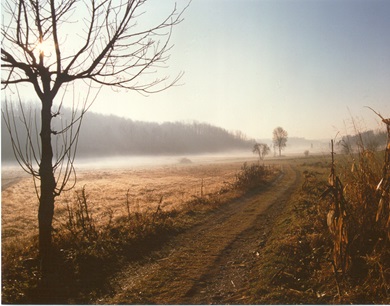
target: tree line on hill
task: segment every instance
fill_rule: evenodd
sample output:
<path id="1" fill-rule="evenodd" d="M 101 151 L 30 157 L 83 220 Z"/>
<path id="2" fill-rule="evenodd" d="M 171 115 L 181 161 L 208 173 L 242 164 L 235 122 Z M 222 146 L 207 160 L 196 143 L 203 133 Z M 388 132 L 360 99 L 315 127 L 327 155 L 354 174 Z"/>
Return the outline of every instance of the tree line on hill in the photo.
<path id="1" fill-rule="evenodd" d="M 341 151 L 347 154 L 352 153 L 357 151 L 359 147 L 367 149 L 376 152 L 374 151 L 382 150 L 386 146 L 387 140 L 387 135 L 386 131 L 377 130 L 379 131 L 367 130 L 369 131 L 359 132 L 354 135 L 349 135 L 343 136 L 338 145 Z"/>
<path id="2" fill-rule="evenodd" d="M 77 150 L 77 157 L 93 157 L 119 155 L 163 155 L 213 153 L 234 150 L 250 150 L 253 144 L 253 140 L 249 140 L 241 131 L 230 132 L 225 129 L 205 123 L 194 122 L 190 123 L 174 122 L 157 123 L 153 122 L 136 121 L 111 115 L 105 115 L 89 112 L 84 115 L 80 133 Z M 14 159 L 11 141 L 3 117 L 1 125 L 1 152 L 3 161 L 10 161 Z M 27 135 L 22 124 L 16 119 L 16 124 L 20 141 L 25 141 Z M 63 110 L 60 116 L 64 119 L 71 116 L 70 110 Z M 41 129 L 32 128 L 32 133 Z M 21 116 L 15 110 L 15 117 Z M 29 112 L 34 115 L 34 111 Z"/>
<path id="3" fill-rule="evenodd" d="M 179 122 L 170 122 L 160 123 L 135 121 L 114 116 L 108 116 L 92 113 L 88 113 L 83 125 L 80 135 L 79 155 L 89 155 L 94 154 L 100 155 L 125 154 L 135 155 L 152 154 L 173 154 L 196 153 L 204 153 L 224 151 L 238 149 L 246 149 L 250 148 L 252 143 L 240 132 L 232 133 L 222 128 L 205 123 L 201 123 L 195 122 L 187 124 Z"/>

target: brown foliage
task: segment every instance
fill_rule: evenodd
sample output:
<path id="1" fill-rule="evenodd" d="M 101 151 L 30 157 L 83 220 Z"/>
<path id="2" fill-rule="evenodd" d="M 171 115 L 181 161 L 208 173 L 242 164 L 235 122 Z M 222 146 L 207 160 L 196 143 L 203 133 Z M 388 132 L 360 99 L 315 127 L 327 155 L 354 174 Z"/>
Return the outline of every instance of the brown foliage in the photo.
<path id="1" fill-rule="evenodd" d="M 335 174 L 336 163 L 334 159 L 334 153 L 332 149 L 332 165 L 328 189 L 323 193 L 322 199 L 329 195 L 327 221 L 333 245 L 332 259 L 340 300 L 345 302 L 348 290 L 361 291 L 353 296 L 358 302 L 389 301 L 390 283 L 390 263 L 389 259 L 390 223 L 389 219 L 390 155 L 390 133 L 389 124 L 384 121 L 387 125 L 388 141 L 384 154 L 371 152 L 361 142 L 358 153 L 345 156 L 351 160 L 339 160 L 340 176 Z M 345 183 L 345 188 L 341 182 L 341 178 Z"/>

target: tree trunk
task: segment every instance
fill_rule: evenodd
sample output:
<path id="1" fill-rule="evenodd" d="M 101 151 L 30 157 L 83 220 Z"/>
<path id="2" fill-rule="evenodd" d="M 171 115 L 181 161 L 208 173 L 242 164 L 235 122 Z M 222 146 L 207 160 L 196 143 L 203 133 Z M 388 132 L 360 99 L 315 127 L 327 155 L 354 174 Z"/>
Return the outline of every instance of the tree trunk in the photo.
<path id="1" fill-rule="evenodd" d="M 52 99 L 49 95 L 42 98 L 41 123 L 41 147 L 42 151 L 41 162 L 39 168 L 39 173 L 41 181 L 40 190 L 40 195 L 38 216 L 39 230 L 39 250 L 41 261 L 41 270 L 44 283 L 45 281 L 50 282 L 50 277 L 53 273 L 52 256 L 52 223 L 54 212 L 54 203 L 56 182 L 55 181 L 52 161 L 53 157 L 53 153 L 51 141 L 51 122 L 52 116 L 51 111 L 52 103 Z"/>

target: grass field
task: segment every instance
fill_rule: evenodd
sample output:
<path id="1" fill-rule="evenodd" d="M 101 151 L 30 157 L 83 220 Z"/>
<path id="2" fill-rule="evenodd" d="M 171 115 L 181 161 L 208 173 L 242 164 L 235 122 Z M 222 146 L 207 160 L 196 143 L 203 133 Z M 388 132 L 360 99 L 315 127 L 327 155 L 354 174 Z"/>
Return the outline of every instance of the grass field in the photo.
<path id="1" fill-rule="evenodd" d="M 130 250 L 134 256 L 142 255 L 164 244 L 165 240 L 206 216 L 202 211 L 210 211 L 246 193 L 233 188 L 239 173 L 250 172 L 250 167 L 243 171 L 243 161 L 257 162 L 256 158 L 193 159 L 193 163 L 183 164 L 179 160 L 165 164 L 157 164 L 132 167 L 80 167 L 76 188 L 63 194 L 57 199 L 54 225 L 55 241 L 61 265 L 65 267 L 63 277 L 68 291 L 61 303 L 76 301 L 84 303 L 98 297 L 97 289 L 106 286 L 112 268 L 118 269 L 126 258 L 122 255 Z M 332 167 L 330 154 L 296 158 L 268 159 L 267 164 L 274 166 L 274 174 L 286 167 L 292 167 L 301 177 L 302 184 L 292 192 L 289 202 L 278 208 L 269 219 L 272 225 L 262 248 L 261 261 L 258 261 L 258 278 L 244 294 L 251 295 L 251 303 L 269 304 L 292 303 L 327 304 L 338 303 L 389 303 L 390 281 L 389 252 L 384 224 L 376 223 L 375 218 L 379 197 L 374 191 L 381 176 L 382 153 L 365 155 L 337 156 L 335 163 L 336 173 L 345 186 L 344 195 L 350 217 L 344 222 L 349 239 L 342 241 L 348 248 L 346 253 L 349 264 L 344 271 L 334 265 L 341 248 L 334 247 L 341 244 L 330 231 L 327 220 L 334 207 L 333 199 L 322 196 L 329 186 L 328 178 Z M 32 289 L 38 275 L 35 260 L 37 253 L 37 200 L 31 179 L 14 169 L 2 168 L 2 242 L 3 302 L 37 302 L 24 296 Z M 88 205 L 89 213 L 94 221 L 75 229 L 69 227 L 69 217 L 77 198 Z M 75 277 L 85 287 L 81 296 L 80 285 L 73 285 Z M 80 193 L 84 187 L 85 194 Z"/>
<path id="2" fill-rule="evenodd" d="M 82 167 L 77 173 L 77 183 L 74 189 L 64 193 L 56 199 L 55 219 L 60 222 L 67 214 L 67 203 L 74 202 L 75 192 L 85 188 L 89 204 L 93 212 L 95 220 L 100 220 L 104 222 L 108 214 L 115 218 L 127 214 L 126 200 L 129 200 L 131 212 L 141 212 L 147 210 L 156 211 L 161 199 L 161 209 L 166 210 L 178 209 L 182 205 L 195 197 L 212 193 L 233 182 L 236 174 L 242 165 L 242 161 L 240 159 L 226 163 L 225 159 L 220 158 L 211 163 L 209 159 L 199 160 L 189 164 L 181 164 L 179 159 L 174 163 L 166 165 L 144 165 L 128 166 L 124 168 L 111 167 L 107 165 L 93 169 L 90 165 Z M 3 247 L 10 243 L 25 240 L 37 235 L 37 224 L 38 202 L 32 179 L 17 168 L 8 167 L 2 170 L 3 189 L 2 194 L 2 239 Z M 4 189 L 4 185 L 9 187 Z"/>
<path id="3" fill-rule="evenodd" d="M 75 235 L 74 229 L 69 228 L 69 212 L 78 213 L 77 208 L 73 206 L 84 187 L 90 217 L 93 218 L 94 233 L 108 232 L 104 239 L 110 239 L 109 229 L 120 227 L 124 219 L 133 218 L 125 240 L 131 240 L 150 235 L 163 235 L 165 230 L 173 230 L 180 227 L 180 222 L 171 223 L 170 212 L 191 211 L 199 204 L 206 209 L 212 208 L 209 204 L 224 197 L 220 192 L 231 188 L 243 164 L 243 158 L 197 158 L 190 163 L 172 162 L 165 164 L 147 164 L 123 167 L 103 165 L 92 170 L 90 166 L 79 167 L 76 187 L 56 199 L 55 218 L 53 225 L 54 232 L 60 235 L 54 240 L 73 241 L 67 248 L 83 254 L 84 250 L 77 243 L 84 240 L 83 236 L 64 238 L 63 235 Z M 26 290 L 32 286 L 37 275 L 35 259 L 37 255 L 37 220 L 38 202 L 31 178 L 14 168 L 4 167 L 2 171 L 2 248 L 3 294 L 7 301 L 18 301 Z M 158 222 L 149 218 L 158 209 L 162 218 Z M 30 261 L 34 262 L 32 269 L 26 269 L 25 264 Z M 158 246 L 162 240 L 153 242 Z M 234 192 L 227 197 L 235 197 Z M 253 157 L 248 160 L 256 161 Z"/>

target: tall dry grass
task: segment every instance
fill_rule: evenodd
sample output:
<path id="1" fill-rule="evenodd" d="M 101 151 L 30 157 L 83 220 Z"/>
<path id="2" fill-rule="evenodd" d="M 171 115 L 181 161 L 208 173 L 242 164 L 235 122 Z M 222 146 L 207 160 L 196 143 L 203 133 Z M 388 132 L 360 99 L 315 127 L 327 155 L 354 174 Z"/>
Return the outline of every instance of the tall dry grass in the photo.
<path id="1" fill-rule="evenodd" d="M 329 187 L 323 195 L 327 200 L 322 203 L 328 208 L 327 220 L 333 246 L 331 256 L 340 302 L 356 302 L 361 303 L 390 302 L 390 257 L 389 212 L 390 204 L 389 200 L 390 158 L 390 131 L 389 124 L 387 124 L 388 140 L 385 149 L 379 152 L 372 151 L 360 140 L 355 150 L 332 161 L 331 172 L 329 178 Z"/>
<path id="2" fill-rule="evenodd" d="M 204 195 L 218 192 L 222 187 L 234 183 L 235 175 L 240 169 L 242 162 L 230 162 L 232 163 L 208 164 L 195 163 L 187 165 L 178 164 L 150 167 L 107 168 L 97 169 L 81 169 L 78 173 L 77 183 L 75 189 L 64 193 L 56 199 L 54 227 L 58 227 L 58 223 L 68 215 L 67 206 L 74 202 L 75 190 L 81 190 L 84 186 L 88 194 L 89 204 L 94 211 L 94 217 L 97 222 L 105 222 L 109 215 L 116 218 L 128 213 L 123 204 L 127 198 L 132 200 L 130 209 L 142 211 L 153 211 L 157 208 L 160 198 L 164 197 L 160 207 L 166 210 L 180 209 L 182 204 L 201 196 L 202 191 Z M 37 223 L 38 201 L 31 178 L 19 172 L 13 168 L 8 169 L 4 168 L 2 172 L 2 182 L 10 176 L 10 181 L 16 181 L 2 191 L 2 245 L 17 244 L 30 240 L 38 233 Z"/>

